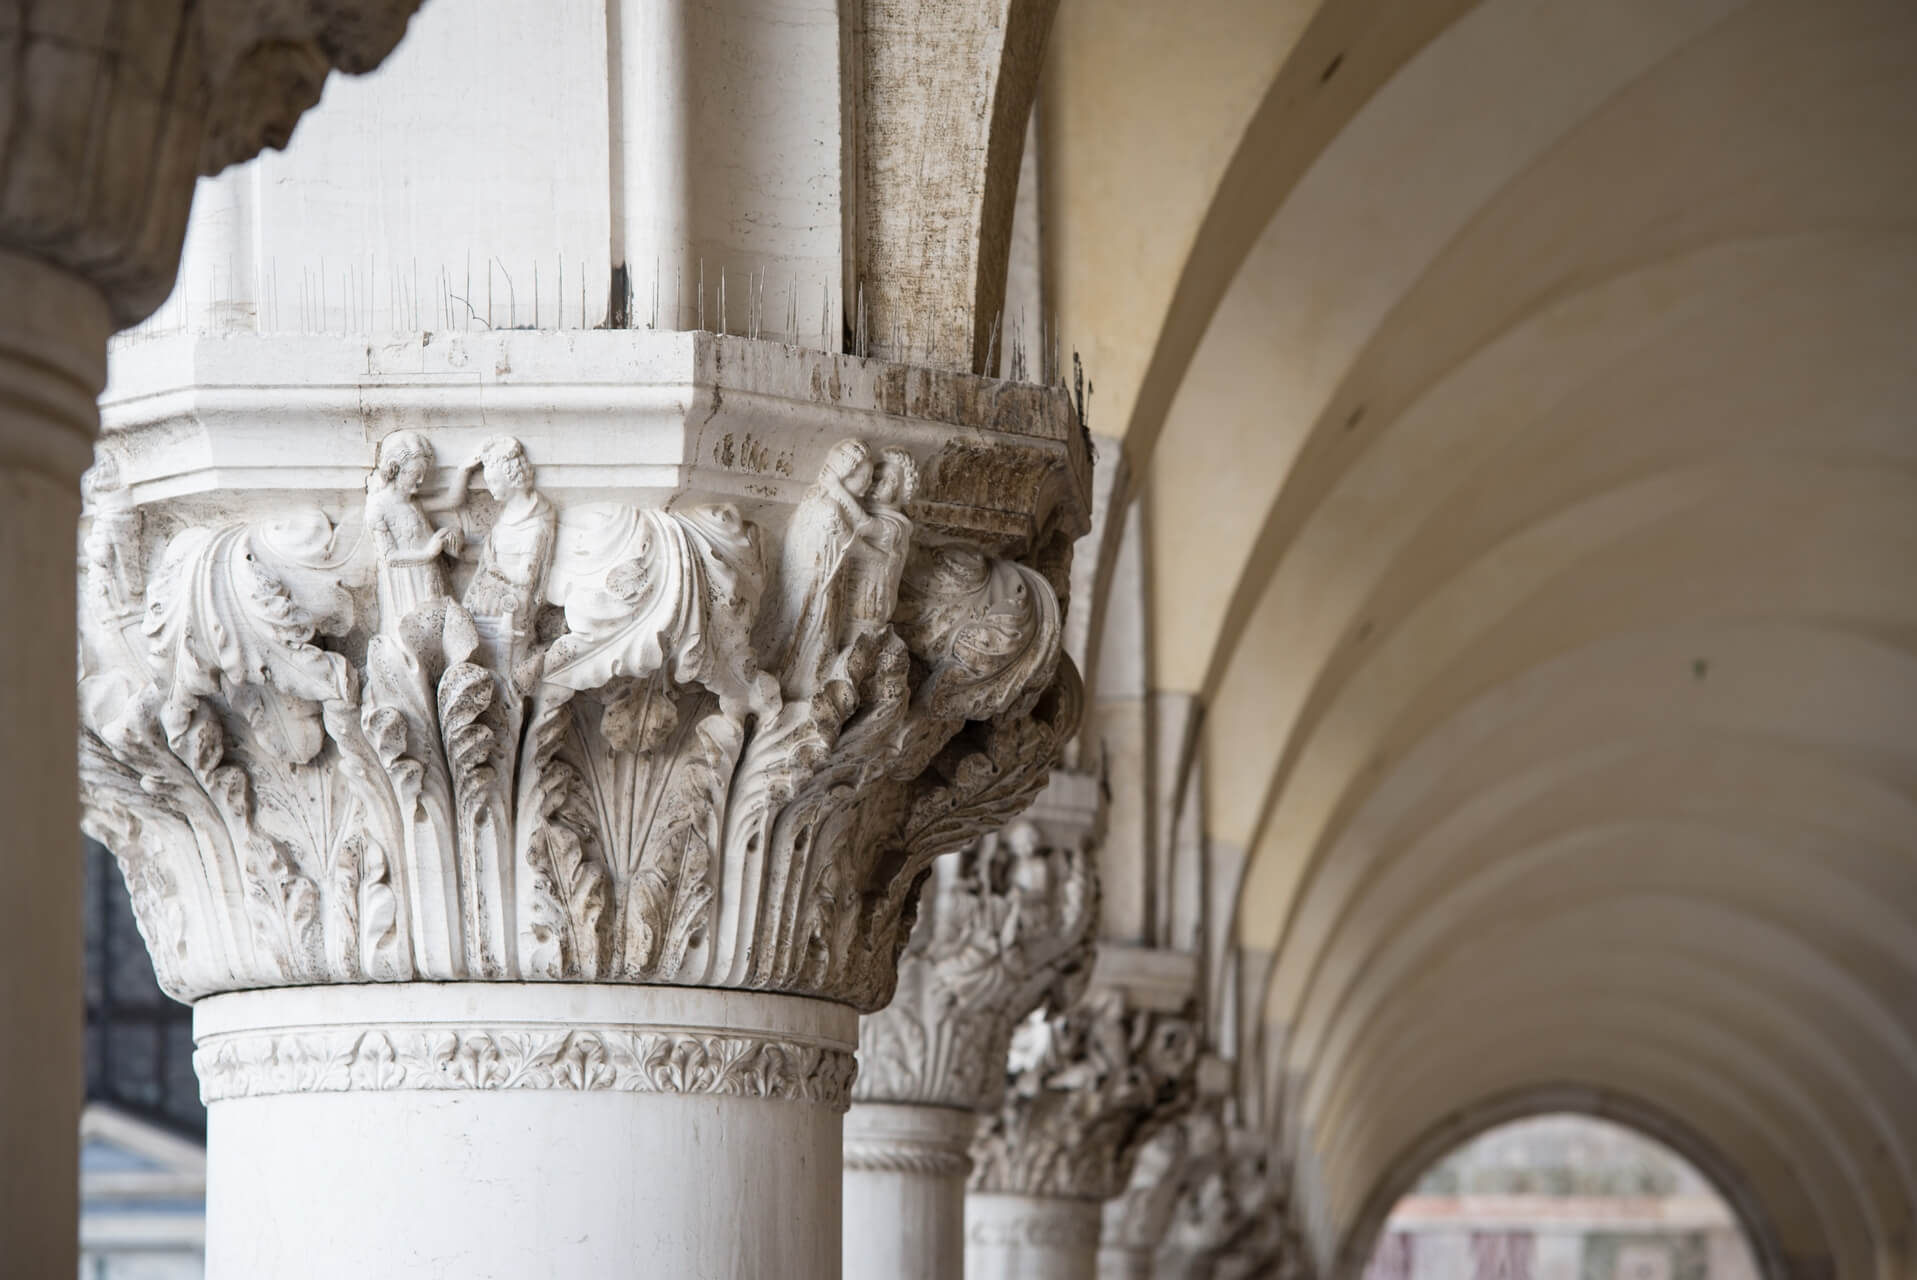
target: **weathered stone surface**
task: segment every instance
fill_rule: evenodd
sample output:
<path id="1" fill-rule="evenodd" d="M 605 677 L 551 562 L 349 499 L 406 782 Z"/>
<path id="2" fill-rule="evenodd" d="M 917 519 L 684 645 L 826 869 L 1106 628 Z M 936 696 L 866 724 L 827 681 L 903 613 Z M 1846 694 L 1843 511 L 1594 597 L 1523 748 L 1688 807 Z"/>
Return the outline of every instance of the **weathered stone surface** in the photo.
<path id="1" fill-rule="evenodd" d="M 1198 1054 L 1197 1030 L 1188 1013 L 1171 1013 L 1131 1004 L 1120 990 L 1097 989 L 1063 1014 L 1034 1013 L 1016 1032 L 1008 1064 L 1007 1094 L 999 1112 L 987 1118 L 973 1147 L 972 1191 L 1103 1201 L 1123 1191 L 1138 1153 L 1156 1131 L 1173 1120 L 1192 1102 Z"/>
<path id="2" fill-rule="evenodd" d="M 192 388 L 172 398 L 123 374 L 106 453 L 90 484 L 82 712 L 87 826 L 120 854 L 163 985 L 185 999 L 241 987 L 425 979 L 657 982 L 818 994 L 870 1009 L 888 999 L 912 899 L 928 862 L 1027 805 L 1078 719 L 1079 691 L 1060 639 L 1070 540 L 1084 522 L 1078 437 L 1060 397 L 1021 388 L 980 425 L 938 411 L 992 406 L 988 390 L 939 374 L 919 397 L 890 395 L 888 370 L 869 363 L 707 335 L 513 335 L 398 344 L 304 343 L 301 386 L 249 384 L 281 349 L 273 340 L 195 344 L 183 352 Z M 967 492 L 939 448 L 961 428 L 974 449 L 1050 457 L 1057 479 L 976 502 L 940 501 L 937 532 L 920 528 L 918 492 Z"/>
<path id="3" fill-rule="evenodd" d="M 917 923 L 900 962 L 899 987 L 890 1005 L 861 1019 L 861 1074 L 854 1094 L 857 1099 L 994 1111 L 1005 1087 L 1005 1061 L 1015 1026 L 1036 1007 L 1060 1013 L 1070 1006 L 1088 980 L 1097 912 L 1095 853 L 1098 781 L 1085 775 L 1054 773 L 1050 786 L 1034 807 L 1003 830 L 935 863 Z"/>

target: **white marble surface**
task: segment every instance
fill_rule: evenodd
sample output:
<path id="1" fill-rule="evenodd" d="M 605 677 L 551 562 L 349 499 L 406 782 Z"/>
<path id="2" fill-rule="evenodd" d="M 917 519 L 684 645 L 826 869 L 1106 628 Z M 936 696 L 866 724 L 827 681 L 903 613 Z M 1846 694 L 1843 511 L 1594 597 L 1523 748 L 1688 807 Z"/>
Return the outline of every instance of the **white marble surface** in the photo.
<path id="1" fill-rule="evenodd" d="M 400 1039 L 405 1030 L 463 1038 L 444 1070 L 485 1087 L 380 1088 L 371 1069 L 345 1077 L 320 1074 L 314 1089 L 215 1101 L 209 1109 L 207 1272 L 210 1280 L 335 1280 L 343 1276 L 457 1275 L 464 1280 L 541 1280 L 553 1276 L 825 1280 L 839 1275 L 841 1109 L 755 1084 L 765 1073 L 725 1081 L 687 1066 L 704 1060 L 680 1047 L 656 1057 L 643 1083 L 619 1065 L 595 1087 L 518 1072 L 467 1051 L 471 1028 L 487 1027 L 498 1043 L 549 1044 L 594 1027 L 601 1034 L 760 1035 L 779 1044 L 849 1054 L 855 1042 L 855 1015 L 845 1006 L 790 997 L 681 988 L 494 984 L 420 984 L 247 992 L 209 998 L 195 1012 L 202 1051 L 226 1038 L 301 1035 Z M 288 1054 L 253 1051 L 262 1088 L 287 1085 L 273 1066 Z"/>

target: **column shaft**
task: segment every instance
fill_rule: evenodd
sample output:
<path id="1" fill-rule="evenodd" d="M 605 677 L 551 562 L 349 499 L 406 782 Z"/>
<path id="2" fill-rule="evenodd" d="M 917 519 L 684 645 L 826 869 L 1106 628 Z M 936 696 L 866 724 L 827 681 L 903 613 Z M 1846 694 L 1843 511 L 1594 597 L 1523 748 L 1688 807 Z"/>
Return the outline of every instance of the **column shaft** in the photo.
<path id="1" fill-rule="evenodd" d="M 837 350 L 841 337 L 844 246 L 842 134 L 842 27 L 837 5 L 813 0 L 620 0 L 607 8 L 612 95 L 614 265 L 627 267 L 635 327 L 652 324 L 665 329 L 703 328 Z"/>
<path id="2" fill-rule="evenodd" d="M 847 1006 L 795 997 L 684 988 L 497 984 L 407 984 L 244 992 L 208 998 L 196 1007 L 197 1063 L 209 1104 L 208 1273 L 211 1280 L 326 1280 L 349 1275 L 412 1275 L 435 1269 L 486 1280 L 530 1280 L 558 1275 L 603 1277 L 680 1276 L 833 1280 L 839 1275 L 840 1126 L 852 1070 L 855 1016 Z"/>
<path id="3" fill-rule="evenodd" d="M 1149 1249 L 1120 1245 L 1104 1245 L 1097 1251 L 1097 1280 L 1153 1280 L 1153 1253 Z"/>
<path id="4" fill-rule="evenodd" d="M 860 1102 L 854 1105 L 846 1118 L 844 1197 L 845 1280 L 894 1280 L 905 1275 L 925 1280 L 960 1280 L 963 1273 L 965 1176 L 971 1166 L 966 1152 L 977 1122 L 973 1112 L 950 1107 Z"/>
<path id="5" fill-rule="evenodd" d="M 73 694 L 76 596 L 74 570 L 79 475 L 89 460 L 98 417 L 94 399 L 103 383 L 105 342 L 112 328 L 106 301 L 92 286 L 36 259 L 0 251 L 0 433 L 0 649 L 0 725 L 0 803 L 8 817 L 0 855 L 0 900 L 19 905 L 0 939 L 0 1106 L 0 1251 L 10 1275 L 72 1275 L 77 1264 L 77 1130 L 83 1083 L 81 881 L 74 755 L 65 747 L 77 732 Z"/>
<path id="6" fill-rule="evenodd" d="M 1062 1197 L 972 1192 L 966 1198 L 966 1280 L 1096 1280 L 1100 1216 L 1099 1202 Z"/>

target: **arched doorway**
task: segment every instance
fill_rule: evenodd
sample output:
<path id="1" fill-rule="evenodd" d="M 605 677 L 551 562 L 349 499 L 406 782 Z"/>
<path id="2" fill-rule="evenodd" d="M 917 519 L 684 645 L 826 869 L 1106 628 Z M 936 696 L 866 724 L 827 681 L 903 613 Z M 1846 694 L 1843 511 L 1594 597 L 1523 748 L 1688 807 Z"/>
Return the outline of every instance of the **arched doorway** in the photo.
<path id="1" fill-rule="evenodd" d="M 1791 1273 L 1758 1200 L 1739 1171 L 1678 1117 L 1630 1098 L 1567 1087 L 1514 1093 L 1448 1118 L 1411 1146 L 1373 1192 L 1341 1259 L 1340 1275 L 1367 1280 L 1777 1280 Z"/>
<path id="2" fill-rule="evenodd" d="M 1624 1126 L 1569 1112 L 1507 1122 L 1455 1148 L 1426 1171 L 1410 1192 L 1396 1203 L 1372 1252 L 1366 1280 L 1414 1280 L 1465 1275 L 1492 1280 L 1755 1280 L 1759 1266 L 1736 1214 L 1705 1177 L 1672 1149 Z"/>

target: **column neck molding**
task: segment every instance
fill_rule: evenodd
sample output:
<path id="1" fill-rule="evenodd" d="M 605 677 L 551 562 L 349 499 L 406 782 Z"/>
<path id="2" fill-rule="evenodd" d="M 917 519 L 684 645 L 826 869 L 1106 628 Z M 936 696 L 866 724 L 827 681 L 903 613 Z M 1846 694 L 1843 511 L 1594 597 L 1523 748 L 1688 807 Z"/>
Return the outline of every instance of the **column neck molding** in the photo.
<path id="1" fill-rule="evenodd" d="M 925 1105 L 872 1103 L 861 1100 L 851 1111 L 844 1130 L 844 1168 L 849 1172 L 898 1173 L 962 1178 L 970 1172 L 971 1164 L 967 1151 L 976 1126 L 976 1116 L 970 1111 Z"/>
<path id="2" fill-rule="evenodd" d="M 619 987 L 580 987 L 555 1007 L 540 1008 L 538 989 L 472 984 L 398 984 L 367 987 L 242 992 L 208 998 L 196 1009 L 196 1068 L 205 1102 L 305 1093 L 543 1090 L 710 1095 L 795 1101 L 846 1110 L 856 1064 L 844 1041 L 846 1012 L 838 1006 L 778 997 L 739 998 Z M 470 1011 L 466 1019 L 447 1021 L 454 1010 Z"/>

